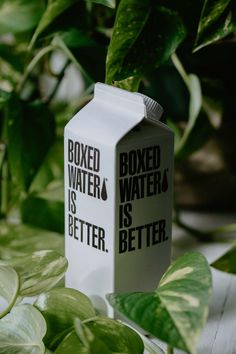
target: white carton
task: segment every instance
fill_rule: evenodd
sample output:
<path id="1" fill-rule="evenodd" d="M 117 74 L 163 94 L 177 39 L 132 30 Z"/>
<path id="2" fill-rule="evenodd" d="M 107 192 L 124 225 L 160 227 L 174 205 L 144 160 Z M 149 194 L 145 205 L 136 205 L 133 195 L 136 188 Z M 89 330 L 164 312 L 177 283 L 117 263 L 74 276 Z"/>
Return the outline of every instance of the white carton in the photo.
<path id="1" fill-rule="evenodd" d="M 69 263 L 65 286 L 75 288 L 87 294 L 102 313 L 107 310 L 105 295 L 112 292 L 149 291 L 156 287 L 161 276 L 170 262 L 171 240 L 172 192 L 173 166 L 173 134 L 168 127 L 158 121 L 163 111 L 159 104 L 145 96 L 125 91 L 105 84 L 96 83 L 93 100 L 75 115 L 65 127 L 65 254 Z M 108 306 L 110 316 L 113 312 Z"/>

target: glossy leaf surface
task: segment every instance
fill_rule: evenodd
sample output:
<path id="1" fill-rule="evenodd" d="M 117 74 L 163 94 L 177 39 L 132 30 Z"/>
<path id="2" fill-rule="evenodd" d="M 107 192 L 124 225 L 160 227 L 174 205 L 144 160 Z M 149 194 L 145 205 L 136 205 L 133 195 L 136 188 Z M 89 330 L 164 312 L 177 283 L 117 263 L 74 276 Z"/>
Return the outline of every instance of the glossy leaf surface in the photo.
<path id="1" fill-rule="evenodd" d="M 196 349 L 197 339 L 207 318 L 209 301 L 209 297 L 211 290 L 211 275 L 209 267 L 204 257 L 198 253 L 194 252 L 189 252 L 175 261 L 164 274 L 156 291 L 147 293 L 113 294 L 108 297 L 111 304 L 119 311 L 141 327 L 153 335 L 169 344 L 170 346 L 179 348 L 191 354 L 196 353 Z"/>
<path id="2" fill-rule="evenodd" d="M 58 339 L 62 338 L 70 331 L 73 326 L 74 320 L 77 317 L 83 320 L 95 316 L 96 314 L 91 302 L 87 296 L 80 292 L 74 289 L 66 288 L 56 288 L 40 295 L 36 301 L 35 305 L 40 311 L 43 315 L 47 323 L 47 333 L 45 338 L 45 342 L 48 346 L 50 348 L 54 347 L 57 343 Z"/>
<path id="3" fill-rule="evenodd" d="M 107 84 L 113 81 L 119 81 L 134 76 L 140 76 L 152 70 L 163 62 L 165 62 L 183 40 L 186 34 L 184 26 L 181 19 L 176 12 L 162 6 L 152 6 L 149 0 L 142 1 L 136 0 L 121 0 L 117 11 L 113 34 L 109 47 L 107 56 L 106 77 Z"/>

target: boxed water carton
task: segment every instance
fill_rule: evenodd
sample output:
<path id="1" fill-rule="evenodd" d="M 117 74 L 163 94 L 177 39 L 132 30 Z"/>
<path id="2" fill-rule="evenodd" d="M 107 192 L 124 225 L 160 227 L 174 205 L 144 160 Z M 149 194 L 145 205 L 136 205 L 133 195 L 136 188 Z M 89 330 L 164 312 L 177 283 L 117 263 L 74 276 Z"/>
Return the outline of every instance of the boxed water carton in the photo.
<path id="1" fill-rule="evenodd" d="M 105 294 L 115 292 L 150 291 L 156 287 L 160 278 L 170 263 L 171 242 L 172 194 L 173 166 L 173 132 L 159 120 L 162 114 L 162 108 L 158 103 L 146 96 L 103 84 L 97 83 L 95 87 L 94 98 L 70 120 L 65 129 L 65 254 L 69 263 L 66 279 L 66 286 L 77 289 L 87 294 L 102 313 L 107 309 Z"/>

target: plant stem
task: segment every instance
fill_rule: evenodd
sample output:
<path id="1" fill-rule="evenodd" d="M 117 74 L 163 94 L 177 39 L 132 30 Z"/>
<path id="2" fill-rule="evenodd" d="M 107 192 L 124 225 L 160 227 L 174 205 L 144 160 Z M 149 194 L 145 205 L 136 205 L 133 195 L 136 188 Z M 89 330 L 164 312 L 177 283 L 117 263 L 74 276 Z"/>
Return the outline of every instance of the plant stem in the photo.
<path id="1" fill-rule="evenodd" d="M 173 354 L 174 352 L 174 350 L 172 346 L 168 345 L 167 348 L 167 354 Z"/>
<path id="2" fill-rule="evenodd" d="M 164 352 L 158 345 L 154 343 L 149 339 L 145 336 L 141 334 L 138 331 L 138 333 L 141 337 L 143 341 L 145 348 L 150 354 L 164 354 Z"/>
<path id="3" fill-rule="evenodd" d="M 189 87 L 189 82 L 188 75 L 185 70 L 176 53 L 173 53 L 171 57 L 173 63 L 176 68 L 181 76 L 187 87 Z"/>
<path id="4" fill-rule="evenodd" d="M 223 234 L 231 233 L 236 231 L 236 223 L 228 224 L 221 226 L 211 230 L 199 230 L 186 224 L 186 223 L 181 220 L 179 211 L 176 211 L 175 217 L 173 218 L 173 222 L 178 226 L 190 233 L 199 240 L 205 242 L 213 242 L 217 240 L 217 241 L 221 241 L 223 240 L 219 236 Z M 225 238 L 223 241 L 226 241 Z"/>
<path id="5" fill-rule="evenodd" d="M 43 56 L 52 51 L 56 48 L 55 47 L 54 45 L 50 45 L 40 50 L 31 61 L 26 68 L 26 69 L 16 89 L 17 93 L 20 93 L 24 86 L 28 78 L 28 77 L 34 68 L 41 59 Z"/>
<path id="6" fill-rule="evenodd" d="M 57 36 L 53 38 L 52 45 L 58 49 L 60 49 L 71 61 L 78 69 L 83 76 L 88 86 L 89 86 L 94 83 L 93 79 L 89 76 L 77 60 L 73 54 L 63 41 L 59 36 Z"/>

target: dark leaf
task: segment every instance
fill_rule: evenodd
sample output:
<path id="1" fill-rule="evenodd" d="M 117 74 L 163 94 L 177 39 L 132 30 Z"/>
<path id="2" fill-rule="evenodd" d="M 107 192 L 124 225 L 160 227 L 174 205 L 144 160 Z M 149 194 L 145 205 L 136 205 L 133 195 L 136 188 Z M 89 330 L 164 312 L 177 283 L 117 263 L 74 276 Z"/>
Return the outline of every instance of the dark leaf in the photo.
<path id="1" fill-rule="evenodd" d="M 53 142 L 54 136 L 54 119 L 51 113 L 44 104 L 37 102 L 30 103 L 29 105 L 20 101 L 16 96 L 11 96 L 13 97 L 9 100 L 7 116 L 8 120 L 8 143 L 9 159 L 13 182 L 27 190 L 43 161 L 49 149 Z"/>
<path id="2" fill-rule="evenodd" d="M 107 83 L 112 83 L 112 81 L 119 81 L 132 76 L 140 76 L 147 72 L 149 72 L 169 58 L 183 40 L 186 34 L 185 28 L 182 21 L 177 12 L 164 7 L 156 6 L 152 6 L 150 1 L 128 0 L 121 0 L 117 12 L 112 38 L 109 47 L 107 56 L 106 79 Z"/>
<path id="3" fill-rule="evenodd" d="M 54 182 L 42 193 L 35 195 L 33 194 L 28 196 L 22 203 L 21 207 L 21 211 L 22 221 L 27 224 L 27 223 L 40 228 L 49 230 L 61 233 L 64 233 L 64 209 L 63 186 L 63 182 L 59 180 L 59 184 Z"/>
<path id="4" fill-rule="evenodd" d="M 49 0 L 48 3 L 47 7 L 41 18 L 39 23 L 32 38 L 30 45 L 30 47 L 32 47 L 40 34 L 52 23 L 57 16 L 58 16 L 68 8 L 74 4 L 77 0 Z"/>
<path id="5" fill-rule="evenodd" d="M 195 46 L 195 51 L 205 46 L 213 43 L 223 38 L 231 33 L 236 30 L 236 2 L 233 0 L 205 0 L 204 6 L 202 12 L 199 24 L 197 38 Z"/>

